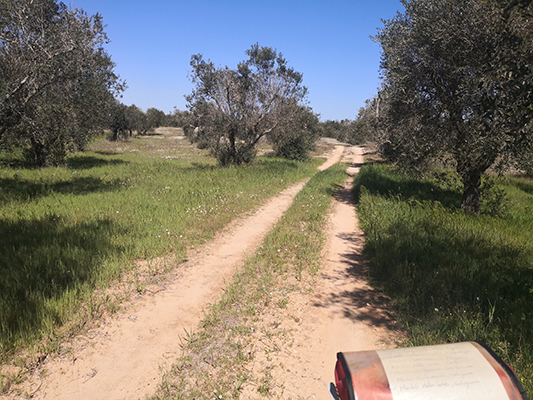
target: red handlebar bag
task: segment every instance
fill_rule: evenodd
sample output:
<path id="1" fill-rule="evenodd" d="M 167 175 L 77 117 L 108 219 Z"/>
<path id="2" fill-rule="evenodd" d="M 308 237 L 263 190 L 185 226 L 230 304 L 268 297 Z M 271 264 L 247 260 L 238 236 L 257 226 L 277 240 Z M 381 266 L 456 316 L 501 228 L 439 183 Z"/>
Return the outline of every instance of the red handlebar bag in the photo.
<path id="1" fill-rule="evenodd" d="M 489 348 L 481 342 L 465 342 L 461 343 L 371 351 L 338 353 L 335 369 L 335 379 L 340 400 L 530 400 L 514 372 Z"/>

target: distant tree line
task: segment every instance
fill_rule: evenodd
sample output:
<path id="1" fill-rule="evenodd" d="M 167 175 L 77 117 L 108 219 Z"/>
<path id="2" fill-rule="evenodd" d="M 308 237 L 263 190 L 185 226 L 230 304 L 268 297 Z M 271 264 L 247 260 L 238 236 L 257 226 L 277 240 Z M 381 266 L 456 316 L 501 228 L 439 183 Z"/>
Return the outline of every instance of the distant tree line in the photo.
<path id="1" fill-rule="evenodd" d="M 155 108 L 148 108 L 146 112 L 135 105 L 127 106 L 117 100 L 110 111 L 108 119 L 107 127 L 110 131 L 109 139 L 113 141 L 130 138 L 135 134 L 140 135 L 144 135 L 152 133 L 154 128 L 163 127 L 183 127 L 188 124 L 189 116 L 188 112 L 175 109 L 173 113 L 166 114 L 162 111 Z"/>
<path id="2" fill-rule="evenodd" d="M 319 124 L 320 136 L 334 138 L 341 142 L 356 145 L 362 145 L 376 142 L 377 138 L 377 99 L 366 100 L 366 107 L 361 107 L 355 120 L 344 119 L 340 121 L 328 120 Z"/>

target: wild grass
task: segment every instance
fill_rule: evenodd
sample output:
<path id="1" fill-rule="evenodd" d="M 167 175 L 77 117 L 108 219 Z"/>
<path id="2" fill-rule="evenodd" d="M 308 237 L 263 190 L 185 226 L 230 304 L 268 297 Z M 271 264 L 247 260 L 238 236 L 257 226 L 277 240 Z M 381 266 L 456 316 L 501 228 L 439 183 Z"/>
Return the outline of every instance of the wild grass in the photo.
<path id="1" fill-rule="evenodd" d="M 266 365 L 258 376 L 250 371 L 249 364 L 257 355 L 253 342 L 260 337 L 284 336 L 288 334 L 282 327 L 275 323 L 266 327 L 261 318 L 272 309 L 284 310 L 288 302 L 288 293 L 297 290 L 291 282 L 297 281 L 305 274 L 315 274 L 320 266 L 320 256 L 325 239 L 324 231 L 328 209 L 336 186 L 346 179 L 345 165 L 337 165 L 323 172 L 317 173 L 297 196 L 289 210 L 266 237 L 256 254 L 249 259 L 227 287 L 221 300 L 210 307 L 196 332 L 188 334 L 182 344 L 183 355 L 175 364 L 170 372 L 163 377 L 163 383 L 154 399 L 186 399 L 239 398 L 245 388 L 249 393 L 270 398 L 277 396 L 280 389 L 272 379 L 270 367 Z M 273 345 L 270 351 L 280 351 Z"/>
<path id="2" fill-rule="evenodd" d="M 477 340 L 485 342 L 509 364 L 513 367 L 528 392 L 533 393 L 533 218 L 533 181 L 516 177 L 494 178 L 497 189 L 506 194 L 505 211 L 496 217 L 489 215 L 469 215 L 459 209 L 461 195 L 457 177 L 451 173 L 446 172 L 424 180 L 416 180 L 395 172 L 391 167 L 384 165 L 366 165 L 356 179 L 355 193 L 359 199 L 358 210 L 362 228 L 366 234 L 365 253 L 371 264 L 371 280 L 393 299 L 404 326 L 411 335 L 411 345 L 418 345 Z"/>
<path id="3" fill-rule="evenodd" d="M 145 260 L 149 263 L 158 256 L 173 254 L 177 264 L 185 257 L 187 249 L 196 246 L 208 239 L 235 217 L 251 210 L 289 185 L 313 174 L 319 161 L 295 162 L 272 158 L 260 158 L 253 165 L 234 168 L 219 168 L 206 153 L 193 148 L 184 139 L 175 136 L 155 135 L 114 144 L 100 139 L 88 151 L 70 156 L 65 166 L 41 169 L 26 168 L 17 158 L 0 153 L 0 306 L 0 353 L 4 362 L 9 361 L 18 350 L 31 347 L 34 352 L 48 352 L 56 350 L 60 339 L 79 330 L 89 320 L 106 310 L 115 311 L 122 299 L 104 293 L 107 287 L 133 268 L 136 260 Z"/>

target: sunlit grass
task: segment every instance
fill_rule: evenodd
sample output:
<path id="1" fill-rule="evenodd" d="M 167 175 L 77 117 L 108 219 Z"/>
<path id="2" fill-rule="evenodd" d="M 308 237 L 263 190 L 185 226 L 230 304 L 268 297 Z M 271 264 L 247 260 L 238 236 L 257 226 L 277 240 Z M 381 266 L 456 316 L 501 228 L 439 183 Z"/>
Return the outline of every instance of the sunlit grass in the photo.
<path id="1" fill-rule="evenodd" d="M 289 185 L 313 174 L 319 161 L 295 162 L 272 158 L 260 158 L 253 165 L 233 168 L 221 168 L 209 157 L 180 138 L 163 135 L 115 143 L 99 140 L 88 151 L 70 156 L 65 166 L 41 169 L 26 168 L 16 159 L 0 156 L 0 317 L 0 351 L 5 361 L 17 350 L 38 343 L 43 339 L 53 343 L 59 333 L 69 335 L 105 309 L 116 310 L 118 298 L 94 296 L 133 267 L 135 259 L 151 260 L 162 255 L 173 254 L 177 262 L 183 259 L 188 248 L 203 243 L 234 218 L 253 209 Z"/>
<path id="2" fill-rule="evenodd" d="M 365 252 L 371 263 L 371 278 L 388 294 L 393 298 L 405 327 L 411 334 L 411 344 L 416 345 L 476 340 L 487 343 L 514 368 L 529 393 L 533 392 L 533 331 L 530 326 L 533 316 L 533 183 L 529 179 L 508 177 L 496 179 L 497 184 L 507 195 L 507 211 L 500 217 L 469 215 L 458 209 L 461 197 L 459 187 L 452 182 L 457 178 L 417 180 L 395 173 L 389 166 L 371 165 L 363 168 L 357 178 L 358 210 L 362 228 L 366 235 Z"/>

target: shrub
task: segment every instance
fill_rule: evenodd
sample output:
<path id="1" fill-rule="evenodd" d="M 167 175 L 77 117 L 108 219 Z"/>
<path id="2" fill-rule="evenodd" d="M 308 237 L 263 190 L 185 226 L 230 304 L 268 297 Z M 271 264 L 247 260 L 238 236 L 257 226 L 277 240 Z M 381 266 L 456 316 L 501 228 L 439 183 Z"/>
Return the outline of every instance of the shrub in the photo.
<path id="1" fill-rule="evenodd" d="M 274 144 L 274 150 L 276 155 L 290 160 L 305 160 L 309 158 L 309 153 L 313 150 L 315 146 L 315 142 L 310 140 L 302 134 L 298 136 L 289 138 L 287 140 L 280 142 Z"/>

